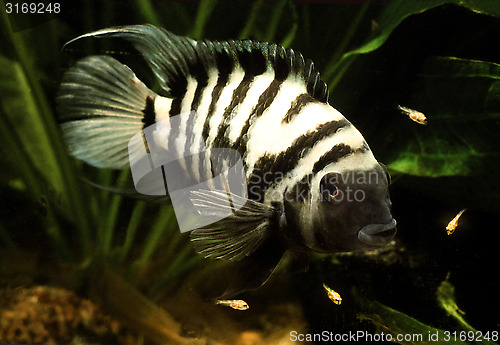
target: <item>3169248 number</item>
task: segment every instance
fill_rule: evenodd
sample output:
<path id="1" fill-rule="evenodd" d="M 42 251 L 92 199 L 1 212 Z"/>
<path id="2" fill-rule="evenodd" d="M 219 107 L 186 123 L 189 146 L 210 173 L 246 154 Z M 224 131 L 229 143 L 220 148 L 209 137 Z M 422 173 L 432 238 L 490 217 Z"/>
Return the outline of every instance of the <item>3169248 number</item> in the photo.
<path id="1" fill-rule="evenodd" d="M 5 8 L 7 14 L 38 14 L 53 13 L 57 14 L 61 12 L 61 3 L 50 3 L 46 4 L 42 3 L 6 3 Z"/>
<path id="2" fill-rule="evenodd" d="M 447 342 L 450 341 L 456 342 L 459 341 L 471 341 L 478 342 L 486 340 L 489 341 L 494 341 L 492 342 L 498 341 L 499 337 L 499 332 L 497 331 L 486 332 L 476 331 L 455 331 L 451 332 L 449 331 L 445 331 L 443 340 Z"/>

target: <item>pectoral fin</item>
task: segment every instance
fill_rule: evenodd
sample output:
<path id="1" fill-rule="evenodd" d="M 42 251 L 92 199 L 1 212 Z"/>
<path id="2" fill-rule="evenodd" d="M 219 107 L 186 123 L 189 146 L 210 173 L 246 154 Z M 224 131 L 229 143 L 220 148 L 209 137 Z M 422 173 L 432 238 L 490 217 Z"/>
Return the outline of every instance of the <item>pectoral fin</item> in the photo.
<path id="1" fill-rule="evenodd" d="M 192 193 L 191 201 L 201 215 L 218 216 L 221 220 L 191 232 L 191 239 L 197 252 L 208 258 L 231 260 L 241 260 L 253 254 L 273 232 L 273 224 L 276 211 L 274 207 L 238 196 L 229 192 L 219 191 L 200 190 Z"/>

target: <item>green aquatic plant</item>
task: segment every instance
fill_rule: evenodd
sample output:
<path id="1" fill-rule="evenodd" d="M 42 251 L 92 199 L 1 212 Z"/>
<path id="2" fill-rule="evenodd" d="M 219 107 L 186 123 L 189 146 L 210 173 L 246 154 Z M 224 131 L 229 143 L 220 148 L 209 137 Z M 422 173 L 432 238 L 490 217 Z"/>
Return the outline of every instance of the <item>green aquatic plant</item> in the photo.
<path id="1" fill-rule="evenodd" d="M 441 0 L 415 1 L 395 0 L 389 2 L 385 8 L 375 20 L 376 25 L 376 29 L 372 31 L 363 44 L 357 48 L 352 50 L 346 51 L 347 42 L 339 47 L 323 74 L 323 78 L 328 81 L 330 88 L 334 89 L 338 82 L 343 78 L 349 67 L 357 56 L 370 53 L 380 48 L 393 32 L 404 20 L 410 16 L 424 12 L 436 7 L 449 4 L 463 6 L 477 13 L 495 16 L 500 16 L 500 10 L 497 3 L 493 0 L 475 1 L 453 0 Z M 359 12 L 347 34 L 345 40 L 349 40 L 352 36 L 353 32 L 357 30 L 361 20 L 366 14 L 366 10 L 371 1 L 366 1 L 364 5 Z"/>
<path id="2" fill-rule="evenodd" d="M 152 221 L 148 235 L 143 239 L 137 240 L 137 230 L 147 217 L 144 202 L 137 202 L 132 209 L 122 243 L 117 233 L 126 215 L 120 211 L 124 197 L 94 188 L 80 179 L 84 176 L 81 164 L 69 157 L 61 137 L 53 102 L 54 90 L 47 92 L 39 77 L 42 73 L 36 60 L 37 55 L 29 43 L 36 38 L 36 28 L 15 32 L 4 10 L 2 16 L 2 43 L 11 50 L 2 50 L 0 76 L 2 80 L 0 91 L 2 99 L 0 130 L 3 142 L 2 151 L 5 155 L 2 160 L 13 170 L 14 178 L 2 182 L 14 187 L 14 191 L 36 202 L 42 202 L 46 215 L 42 219 L 42 226 L 60 260 L 73 262 L 77 267 L 85 268 L 97 257 L 126 266 L 136 272 L 144 268 L 153 255 L 160 250 L 159 244 L 167 245 L 162 250 L 178 253 L 185 262 L 174 261 L 168 265 L 167 274 L 162 275 L 156 290 L 170 281 L 164 276 L 173 277 L 195 265 L 199 258 L 191 251 L 187 252 L 188 245 L 179 243 L 180 234 L 176 225 L 172 208 L 166 207 Z M 114 172 L 103 170 L 95 174 L 95 182 L 102 185 L 121 184 L 131 177 L 126 171 L 118 175 Z M 2 238 L 5 245 L 14 246 L 15 242 L 6 225 L 2 225 Z M 54 44 L 53 51 L 60 51 L 60 46 Z M 131 258 L 131 248 L 138 247 Z M 54 26 L 54 21 L 41 25 Z M 169 241 L 159 241 L 163 237 L 168 237 Z M 53 65 L 52 70 L 59 69 Z"/>
<path id="3" fill-rule="evenodd" d="M 479 343 L 487 345 L 496 345 L 500 337 L 499 331 L 491 331 L 485 332 L 479 331 L 466 322 L 463 316 L 464 312 L 460 310 L 456 303 L 454 286 L 446 279 L 441 283 L 436 292 L 437 301 L 438 305 L 457 321 L 458 326 L 456 330 L 449 331 L 433 327 L 425 324 L 403 313 L 377 302 L 364 300 L 364 312 L 359 315 L 360 320 L 370 320 L 377 328 L 377 332 L 383 332 L 390 335 L 398 343 L 406 345 L 449 343 L 460 345 L 464 345 L 472 343 Z"/>

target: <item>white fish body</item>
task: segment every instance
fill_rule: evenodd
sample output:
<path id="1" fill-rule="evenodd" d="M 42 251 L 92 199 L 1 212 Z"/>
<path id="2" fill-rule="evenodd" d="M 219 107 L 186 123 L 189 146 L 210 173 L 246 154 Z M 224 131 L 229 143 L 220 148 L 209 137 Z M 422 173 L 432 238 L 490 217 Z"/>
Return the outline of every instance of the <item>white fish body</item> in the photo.
<path id="1" fill-rule="evenodd" d="M 100 55 L 83 58 L 67 71 L 63 77 L 58 103 L 64 135 L 72 155 L 98 167 L 122 169 L 129 167 L 129 153 L 144 149 L 141 141 L 129 145 L 130 138 L 158 122 L 152 137 L 155 145 L 183 157 L 193 155 L 181 164 L 184 172 L 198 181 L 208 178 L 225 163 L 223 159 L 216 167 L 209 157 L 216 149 L 225 148 L 237 151 L 242 157 L 249 200 L 244 202 L 243 208 L 219 222 L 192 232 L 191 237 L 198 251 L 207 257 L 243 261 L 243 266 L 231 291 L 236 292 L 260 286 L 272 272 L 286 250 L 329 252 L 357 250 L 376 247 L 390 242 L 395 233 L 396 222 L 391 216 L 387 171 L 376 159 L 360 132 L 339 112 L 328 104 L 328 89 L 311 62 L 304 60 L 301 54 L 275 44 L 249 41 L 195 41 L 149 25 L 139 25 L 104 29 L 76 38 L 109 38 L 127 40 L 143 56 L 160 84 L 161 92 L 153 92 L 124 64 L 112 57 Z M 217 214 L 223 207 L 221 202 L 223 193 L 199 191 L 192 202 L 203 212 Z M 347 201 L 350 191 L 358 192 L 359 200 Z"/>

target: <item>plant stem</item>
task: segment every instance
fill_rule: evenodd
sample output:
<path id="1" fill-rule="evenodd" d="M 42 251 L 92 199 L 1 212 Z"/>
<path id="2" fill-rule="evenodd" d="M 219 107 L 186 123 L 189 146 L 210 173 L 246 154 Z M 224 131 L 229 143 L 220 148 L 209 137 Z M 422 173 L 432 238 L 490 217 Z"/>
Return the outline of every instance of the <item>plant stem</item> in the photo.
<path id="1" fill-rule="evenodd" d="M 98 244 L 103 254 L 107 255 L 110 250 L 112 242 L 120 205 L 123 198 L 121 195 L 117 194 L 112 197 L 110 206 L 109 206 L 107 214 L 103 215 L 105 218 L 102 220 L 102 224 L 100 234 L 98 234 L 99 243 Z M 117 185 L 119 186 L 123 184 L 127 179 L 129 175 L 129 170 L 123 170 L 118 178 Z"/>
<path id="2" fill-rule="evenodd" d="M 267 31 L 267 35 L 265 36 L 264 40 L 268 42 L 273 42 L 275 38 L 276 31 L 278 26 L 281 15 L 286 4 L 288 0 L 279 0 L 274 10 L 269 24 L 266 30 Z"/>
<path id="3" fill-rule="evenodd" d="M 173 227 L 171 225 L 174 220 L 174 212 L 172 208 L 168 208 L 159 216 L 155 223 L 151 228 L 147 239 L 140 257 L 137 262 L 139 266 L 144 265 L 150 259 L 159 243 L 161 237 L 165 232 L 166 228 Z"/>
<path id="4" fill-rule="evenodd" d="M 335 78 L 338 82 L 347 69 L 344 69 L 334 77 L 332 77 L 335 73 L 340 68 L 344 61 L 342 57 L 346 49 L 351 41 L 354 34 L 355 34 L 367 11 L 372 0 L 366 0 L 354 19 L 354 20 L 347 31 L 343 39 L 330 60 L 330 62 L 325 68 L 323 75 L 323 80 L 330 80 L 331 78 Z"/>
<path id="5" fill-rule="evenodd" d="M 247 20 L 246 24 L 240 33 L 239 36 L 240 39 L 247 39 L 249 38 L 254 26 L 261 7 L 264 1 L 262 0 L 258 0 L 256 1 L 255 1 L 250 12 L 250 14 Z"/>
<path id="6" fill-rule="evenodd" d="M 217 3 L 217 0 L 202 0 L 199 5 L 193 29 L 191 31 L 191 36 L 198 39 L 203 38 L 204 34 L 204 27 Z"/>
<path id="7" fill-rule="evenodd" d="M 123 263 L 127 257 L 131 247 L 134 241 L 137 230 L 143 215 L 146 204 L 143 202 L 137 202 L 131 216 L 127 229 L 124 244 L 120 250 L 119 261 Z"/>
<path id="8" fill-rule="evenodd" d="M 152 4 L 150 0 L 136 0 L 136 5 L 140 11 L 141 11 L 143 16 L 147 22 L 156 26 L 161 26 L 161 21 L 157 15 L 157 13 Z"/>

